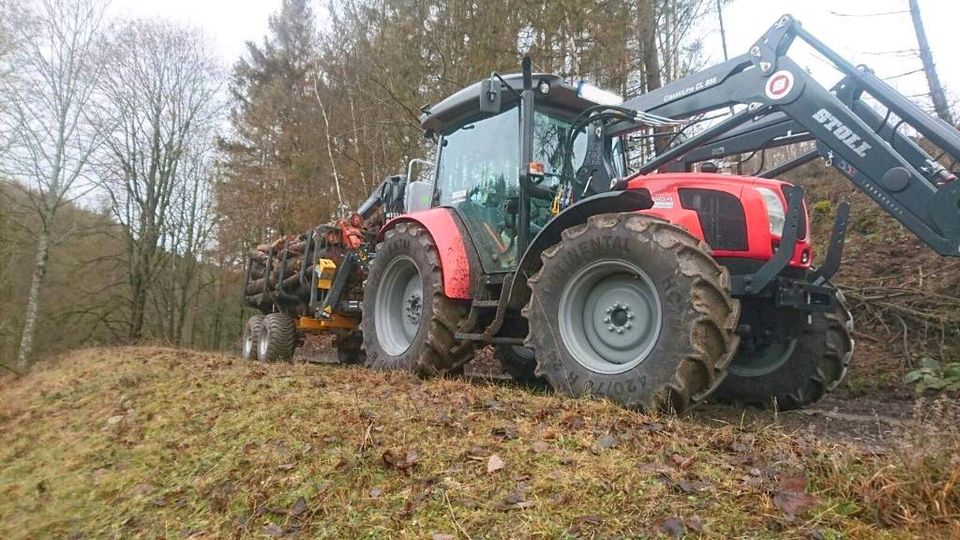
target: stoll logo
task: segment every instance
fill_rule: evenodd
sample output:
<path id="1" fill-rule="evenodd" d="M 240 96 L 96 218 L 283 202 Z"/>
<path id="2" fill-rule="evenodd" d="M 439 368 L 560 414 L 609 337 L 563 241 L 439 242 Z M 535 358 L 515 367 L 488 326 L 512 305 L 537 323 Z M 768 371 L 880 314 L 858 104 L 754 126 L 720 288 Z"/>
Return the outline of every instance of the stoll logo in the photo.
<path id="1" fill-rule="evenodd" d="M 851 149 L 854 153 L 865 159 L 868 150 L 873 146 L 861 140 L 862 138 L 845 125 L 831 113 L 822 107 L 811 117 L 827 129 L 832 131 L 833 135 Z"/>

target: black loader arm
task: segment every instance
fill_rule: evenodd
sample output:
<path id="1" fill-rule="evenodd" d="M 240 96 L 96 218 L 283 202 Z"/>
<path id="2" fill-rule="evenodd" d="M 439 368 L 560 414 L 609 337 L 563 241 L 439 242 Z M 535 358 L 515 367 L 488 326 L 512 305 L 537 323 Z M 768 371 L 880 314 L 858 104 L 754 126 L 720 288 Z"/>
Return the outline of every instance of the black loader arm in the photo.
<path id="1" fill-rule="evenodd" d="M 762 174 L 772 177 L 820 156 L 930 247 L 942 255 L 960 257 L 960 180 L 938 162 L 944 159 L 953 165 L 960 161 L 960 131 L 927 113 L 864 67 L 855 67 L 806 31 L 789 14 L 780 19 L 746 54 L 627 101 L 624 108 L 676 118 L 687 118 L 739 105 L 740 111 L 696 134 L 685 138 L 640 167 L 641 175 L 663 169 L 686 170 L 695 162 L 813 140 L 817 149 Z M 786 54 L 796 38 L 802 39 L 844 74 L 843 80 L 828 91 Z M 618 136 L 639 129 L 638 125 L 622 122 L 607 128 L 607 135 Z M 939 148 L 942 153 L 934 158 L 915 141 L 916 134 Z M 870 98 L 882 106 L 879 110 L 864 100 Z"/>

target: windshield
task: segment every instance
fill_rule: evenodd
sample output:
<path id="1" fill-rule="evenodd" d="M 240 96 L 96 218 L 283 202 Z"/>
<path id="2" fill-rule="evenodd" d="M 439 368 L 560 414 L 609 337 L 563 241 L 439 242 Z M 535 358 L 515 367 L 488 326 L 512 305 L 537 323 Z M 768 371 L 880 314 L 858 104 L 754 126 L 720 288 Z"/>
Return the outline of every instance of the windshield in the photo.
<path id="1" fill-rule="evenodd" d="M 435 197 L 440 205 L 455 208 L 464 220 L 479 251 L 485 270 L 489 272 L 509 270 L 514 267 L 517 255 L 515 245 L 516 238 L 515 217 L 519 192 L 519 110 L 515 107 L 498 115 L 469 124 L 444 137 L 441 146 Z M 563 161 L 562 145 L 570 130 L 570 123 L 540 111 L 535 113 L 534 142 L 534 159 L 544 164 L 546 174 L 543 183 L 548 186 L 558 183 Z M 531 227 L 535 234 L 550 218 L 550 201 L 532 200 L 531 205 Z M 580 136 L 575 143 L 574 164 L 582 161 L 586 151 L 586 137 Z"/>

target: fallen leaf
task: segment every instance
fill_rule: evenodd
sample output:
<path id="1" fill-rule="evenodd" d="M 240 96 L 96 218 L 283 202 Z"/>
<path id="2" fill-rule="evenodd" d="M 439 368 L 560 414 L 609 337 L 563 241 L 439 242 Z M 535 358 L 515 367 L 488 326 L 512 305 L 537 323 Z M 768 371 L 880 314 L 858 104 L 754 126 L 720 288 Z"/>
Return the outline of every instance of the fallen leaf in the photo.
<path id="1" fill-rule="evenodd" d="M 583 417 L 578 415 L 569 415 L 563 419 L 562 422 L 568 429 L 575 430 L 583 428 L 585 424 Z"/>
<path id="2" fill-rule="evenodd" d="M 550 445 L 544 441 L 535 441 L 531 446 L 532 450 L 537 453 L 544 453 L 550 449 Z"/>
<path id="3" fill-rule="evenodd" d="M 696 481 L 681 480 L 676 482 L 676 486 L 681 492 L 686 493 L 693 493 L 698 492 L 702 490 L 706 487 L 706 484 L 702 482 Z"/>
<path id="4" fill-rule="evenodd" d="M 773 501 L 776 507 L 789 517 L 793 518 L 802 511 L 816 503 L 816 498 L 806 493 L 806 479 L 802 476 L 791 476 L 783 475 L 780 480 L 777 492 L 773 497 Z"/>
<path id="5" fill-rule="evenodd" d="M 303 497 L 299 497 L 295 502 L 292 507 L 290 511 L 290 516 L 299 516 L 303 514 L 306 508 L 306 502 Z"/>
<path id="6" fill-rule="evenodd" d="M 690 468 L 695 460 L 695 455 L 688 458 L 683 457 L 682 455 L 676 452 L 672 452 L 670 455 L 670 459 L 674 465 L 681 469 L 686 469 Z"/>
<path id="7" fill-rule="evenodd" d="M 516 439 L 517 437 L 516 427 L 512 424 L 508 423 L 506 425 L 494 428 L 491 434 L 502 441 Z"/>
<path id="8" fill-rule="evenodd" d="M 658 533 L 665 534 L 673 538 L 681 538 L 685 531 L 685 524 L 677 517 L 671 517 L 659 522 L 656 526 L 656 530 Z"/>
<path id="9" fill-rule="evenodd" d="M 505 467 L 505 463 L 500 456 L 496 454 L 491 454 L 487 461 L 486 469 L 488 474 L 490 474 L 502 469 Z"/>
<path id="10" fill-rule="evenodd" d="M 436 533 L 431 536 L 431 540 L 455 540 L 455 536 L 448 534 Z"/>
<path id="11" fill-rule="evenodd" d="M 283 532 L 281 528 L 275 524 L 269 524 L 263 528 L 265 534 L 269 536 L 274 537 L 280 536 Z"/>
<path id="12" fill-rule="evenodd" d="M 684 520 L 686 527 L 696 532 L 701 533 L 705 532 L 705 525 L 702 520 L 698 515 L 692 515 Z"/>
<path id="13" fill-rule="evenodd" d="M 388 449 L 382 454 L 382 458 L 385 463 L 409 475 L 410 470 L 418 464 L 418 455 L 416 449 L 410 448 L 404 453 L 398 450 Z"/>
<path id="14" fill-rule="evenodd" d="M 579 523 L 584 523 L 594 525 L 598 525 L 603 524 L 604 520 L 601 516 L 597 515 L 587 515 L 581 516 L 574 520 Z"/>
<path id="15" fill-rule="evenodd" d="M 598 439 L 597 444 L 602 449 L 607 449 L 616 447 L 618 444 L 617 438 L 610 434 L 606 434 Z"/>

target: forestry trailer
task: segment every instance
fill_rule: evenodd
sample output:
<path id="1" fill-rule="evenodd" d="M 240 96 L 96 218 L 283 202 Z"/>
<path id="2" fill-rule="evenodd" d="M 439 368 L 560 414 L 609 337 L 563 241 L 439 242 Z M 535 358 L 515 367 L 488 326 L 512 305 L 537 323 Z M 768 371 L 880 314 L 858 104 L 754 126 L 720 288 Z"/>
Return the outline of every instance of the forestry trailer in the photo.
<path id="1" fill-rule="evenodd" d="M 432 182 L 413 181 L 411 176 L 389 178 L 354 217 L 295 238 L 281 240 L 252 254 L 246 289 L 248 303 L 264 312 L 247 322 L 244 356 L 270 360 L 290 358 L 300 333 L 335 331 L 341 359 L 387 370 L 409 370 L 425 376 L 458 372 L 480 345 L 493 344 L 506 371 L 521 380 L 543 380 L 560 393 L 606 397 L 631 408 L 683 410 L 711 396 L 734 402 L 794 408 L 816 401 L 842 381 L 853 349 L 851 316 L 830 280 L 839 267 L 849 209 L 840 204 L 826 256 L 815 266 L 803 190 L 776 178 L 818 157 L 834 167 L 934 250 L 945 256 L 960 256 L 960 184 L 950 170 L 960 156 L 960 132 L 923 111 L 865 68 L 852 65 L 806 31 L 789 15 L 776 22 L 748 53 L 623 103 L 599 89 L 532 72 L 529 58 L 518 76 L 494 75 L 422 110 L 422 127 L 439 144 Z M 805 142 L 808 153 L 750 177 L 718 174 L 714 160 Z M 795 39 L 803 40 L 845 75 L 828 91 L 786 55 Z M 627 172 L 626 134 L 654 151 L 632 172 Z"/>

